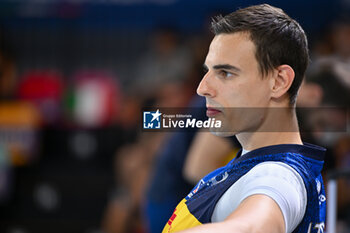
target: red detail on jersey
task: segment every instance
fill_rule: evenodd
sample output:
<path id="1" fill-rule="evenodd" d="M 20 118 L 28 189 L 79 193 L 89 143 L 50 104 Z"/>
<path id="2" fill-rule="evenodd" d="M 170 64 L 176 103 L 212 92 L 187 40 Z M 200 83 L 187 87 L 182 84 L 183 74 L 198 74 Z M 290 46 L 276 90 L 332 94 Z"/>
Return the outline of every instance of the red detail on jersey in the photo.
<path id="1" fill-rule="evenodd" d="M 172 215 L 168 221 L 168 225 L 171 225 L 174 220 L 175 219 L 177 215 L 175 214 L 176 210 L 177 209 L 175 209 Z"/>

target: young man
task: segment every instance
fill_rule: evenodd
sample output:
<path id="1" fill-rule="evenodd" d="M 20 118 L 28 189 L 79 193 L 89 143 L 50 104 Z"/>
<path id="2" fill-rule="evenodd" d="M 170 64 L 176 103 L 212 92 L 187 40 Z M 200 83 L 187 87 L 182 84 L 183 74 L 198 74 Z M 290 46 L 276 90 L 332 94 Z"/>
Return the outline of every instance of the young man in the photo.
<path id="1" fill-rule="evenodd" d="M 304 144 L 301 140 L 294 108 L 298 89 L 302 81 L 309 59 L 306 36 L 299 24 L 280 9 L 264 4 L 241 9 L 226 16 L 217 18 L 211 25 L 215 36 L 211 43 L 204 66 L 207 71 L 198 88 L 197 93 L 206 98 L 207 115 L 221 121 L 223 125 L 218 135 L 236 135 L 243 148 L 236 158 L 227 165 L 211 173 L 202 179 L 186 198 L 181 201 L 165 226 L 163 232 L 212 232 L 264 232 L 273 233 L 298 232 L 303 233 L 312 232 L 323 233 L 325 217 L 325 196 L 321 173 L 325 149 L 308 144 Z"/>

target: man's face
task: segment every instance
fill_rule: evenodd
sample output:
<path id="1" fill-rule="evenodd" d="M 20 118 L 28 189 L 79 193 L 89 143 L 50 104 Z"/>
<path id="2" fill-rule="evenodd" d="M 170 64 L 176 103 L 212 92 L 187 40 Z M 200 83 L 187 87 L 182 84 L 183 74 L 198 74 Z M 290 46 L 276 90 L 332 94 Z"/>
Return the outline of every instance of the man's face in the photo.
<path id="1" fill-rule="evenodd" d="M 250 39 L 248 33 L 234 33 L 232 34 L 222 34 L 215 36 L 211 43 L 205 62 L 204 66 L 207 71 L 197 89 L 197 93 L 206 98 L 207 113 L 208 117 L 212 117 L 217 120 L 221 120 L 223 125 L 218 134 L 223 135 L 232 135 L 239 132 L 248 131 L 254 131 L 258 128 L 262 121 L 266 112 L 264 108 L 269 107 L 271 84 L 271 80 L 269 76 L 263 77 L 259 69 L 258 63 L 255 57 L 255 45 Z"/>

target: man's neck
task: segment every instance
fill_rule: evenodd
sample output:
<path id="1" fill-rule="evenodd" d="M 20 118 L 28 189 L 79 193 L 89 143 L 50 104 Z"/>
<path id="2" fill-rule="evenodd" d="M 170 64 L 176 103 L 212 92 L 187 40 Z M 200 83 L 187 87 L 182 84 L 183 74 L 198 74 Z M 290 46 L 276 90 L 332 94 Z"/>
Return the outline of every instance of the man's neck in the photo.
<path id="1" fill-rule="evenodd" d="M 243 132 L 236 135 L 237 139 L 241 144 L 244 149 L 250 151 L 259 148 L 272 145 L 285 144 L 302 144 L 297 121 L 295 113 L 286 111 L 285 113 L 281 114 L 276 119 L 276 114 L 269 114 L 266 118 L 263 124 L 254 132 Z"/>

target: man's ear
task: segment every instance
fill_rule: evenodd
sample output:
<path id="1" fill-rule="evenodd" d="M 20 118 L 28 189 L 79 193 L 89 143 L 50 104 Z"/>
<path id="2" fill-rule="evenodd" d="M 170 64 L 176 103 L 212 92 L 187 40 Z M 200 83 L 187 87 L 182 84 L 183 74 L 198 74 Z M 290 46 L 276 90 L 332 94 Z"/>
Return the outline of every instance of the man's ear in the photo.
<path id="1" fill-rule="evenodd" d="M 294 70 L 288 65 L 281 65 L 276 68 L 273 82 L 272 83 L 271 93 L 271 97 L 275 98 L 279 98 L 285 94 L 289 89 L 293 82 L 295 75 Z"/>

